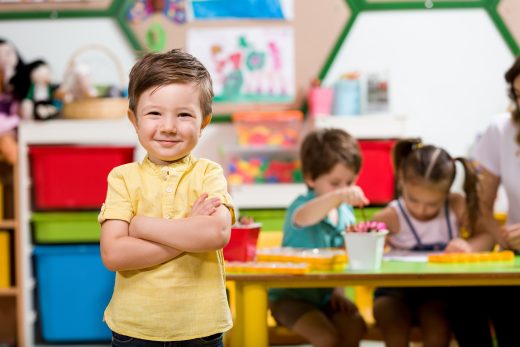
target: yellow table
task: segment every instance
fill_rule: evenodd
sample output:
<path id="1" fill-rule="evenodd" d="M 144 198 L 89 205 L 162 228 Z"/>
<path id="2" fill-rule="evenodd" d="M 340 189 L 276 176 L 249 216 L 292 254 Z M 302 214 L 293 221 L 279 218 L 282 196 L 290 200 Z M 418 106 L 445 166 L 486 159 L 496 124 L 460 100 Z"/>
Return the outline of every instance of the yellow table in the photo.
<path id="1" fill-rule="evenodd" d="M 315 272 L 305 275 L 257 274 L 229 274 L 226 279 L 235 285 L 235 317 L 234 326 L 231 332 L 231 347 L 268 347 L 267 312 L 267 289 L 276 287 L 283 288 L 305 288 L 351 286 L 394 286 L 398 287 L 429 286 L 443 286 L 520 285 L 520 258 L 516 257 L 514 262 L 450 264 L 436 264 L 390 261 L 384 261 L 380 270 L 368 272 L 346 270 L 341 272 Z"/>

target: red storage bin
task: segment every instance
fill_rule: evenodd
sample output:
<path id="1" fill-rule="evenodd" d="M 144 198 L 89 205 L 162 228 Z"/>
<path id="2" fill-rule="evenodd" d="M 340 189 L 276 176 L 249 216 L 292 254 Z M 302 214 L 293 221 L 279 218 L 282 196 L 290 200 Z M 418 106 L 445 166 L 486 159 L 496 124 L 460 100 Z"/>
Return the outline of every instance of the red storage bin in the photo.
<path id="1" fill-rule="evenodd" d="M 391 155 L 392 149 L 396 142 L 395 140 L 359 140 L 363 161 L 359 176 L 357 183 L 363 190 L 371 204 L 385 204 L 393 200 L 395 191 L 394 182 L 394 172 Z"/>
<path id="2" fill-rule="evenodd" d="M 133 161 L 134 147 L 64 146 L 31 146 L 29 150 L 32 179 L 34 208 L 38 210 L 73 209 L 99 209 L 106 197 L 107 185 L 107 176 L 111 169 L 119 165 Z"/>
<path id="3" fill-rule="evenodd" d="M 228 245 L 223 249 L 224 259 L 230 261 L 254 261 L 256 254 L 257 242 L 262 223 L 251 223 L 253 224 L 241 225 L 233 225 L 231 229 L 231 236 Z"/>

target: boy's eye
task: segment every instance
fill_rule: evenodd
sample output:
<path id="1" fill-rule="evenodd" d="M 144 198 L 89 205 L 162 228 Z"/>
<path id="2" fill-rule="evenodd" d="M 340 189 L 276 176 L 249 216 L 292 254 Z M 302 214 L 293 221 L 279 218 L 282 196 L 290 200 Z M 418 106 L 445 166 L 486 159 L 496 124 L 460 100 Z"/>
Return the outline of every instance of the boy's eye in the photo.
<path id="1" fill-rule="evenodd" d="M 191 114 L 187 113 L 181 113 L 180 112 L 179 117 L 191 117 Z"/>
<path id="2" fill-rule="evenodd" d="M 156 111 L 151 111 L 147 113 L 147 115 L 154 116 L 159 116 L 161 115 L 160 112 Z"/>

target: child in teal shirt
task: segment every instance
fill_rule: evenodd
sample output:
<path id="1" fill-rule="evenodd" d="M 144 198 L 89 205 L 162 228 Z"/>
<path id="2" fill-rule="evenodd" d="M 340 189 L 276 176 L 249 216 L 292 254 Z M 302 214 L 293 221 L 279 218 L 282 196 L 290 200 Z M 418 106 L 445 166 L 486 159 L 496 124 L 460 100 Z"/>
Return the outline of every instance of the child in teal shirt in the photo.
<path id="1" fill-rule="evenodd" d="M 343 246 L 343 232 L 347 226 L 355 222 L 352 205 L 362 206 L 369 203 L 360 187 L 356 186 L 355 182 L 361 166 L 361 155 L 357 141 L 345 131 L 337 129 L 322 129 L 310 133 L 305 138 L 300 151 L 303 176 L 308 189 L 307 194 L 299 196 L 289 207 L 286 214 L 282 246 L 302 248 L 326 248 Z M 343 288 L 322 288 L 300 289 L 281 288 L 269 290 L 269 305 L 273 316 L 277 321 L 305 338 L 315 346 L 358 346 L 366 330 L 366 325 L 353 302 L 345 297 Z"/>

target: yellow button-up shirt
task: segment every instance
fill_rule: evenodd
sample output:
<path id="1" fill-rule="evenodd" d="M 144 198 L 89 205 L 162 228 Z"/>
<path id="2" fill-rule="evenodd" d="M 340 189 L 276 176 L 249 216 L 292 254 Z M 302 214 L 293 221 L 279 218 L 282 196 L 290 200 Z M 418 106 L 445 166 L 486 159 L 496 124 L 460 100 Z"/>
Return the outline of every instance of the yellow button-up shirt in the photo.
<path id="1" fill-rule="evenodd" d="M 231 317 L 225 290 L 225 277 L 222 250 L 203 253 L 185 253 L 165 263 L 144 269 L 117 272 L 113 296 L 105 312 L 105 321 L 112 330 L 118 333 L 138 338 L 159 341 L 174 341 L 198 338 L 229 330 L 232 325 Z M 187 216 L 197 198 L 205 192 L 209 194 L 209 198 L 218 197 L 230 210 L 234 219 L 232 201 L 227 191 L 227 184 L 221 167 L 212 161 L 201 159 L 197 159 L 190 155 L 179 161 L 167 166 L 156 165 L 146 158 L 140 163 L 131 163 L 114 168 L 108 177 L 108 190 L 106 199 L 99 216 L 99 223 L 109 219 L 123 220 L 128 222 L 136 215 L 163 218 L 183 218 Z"/>

